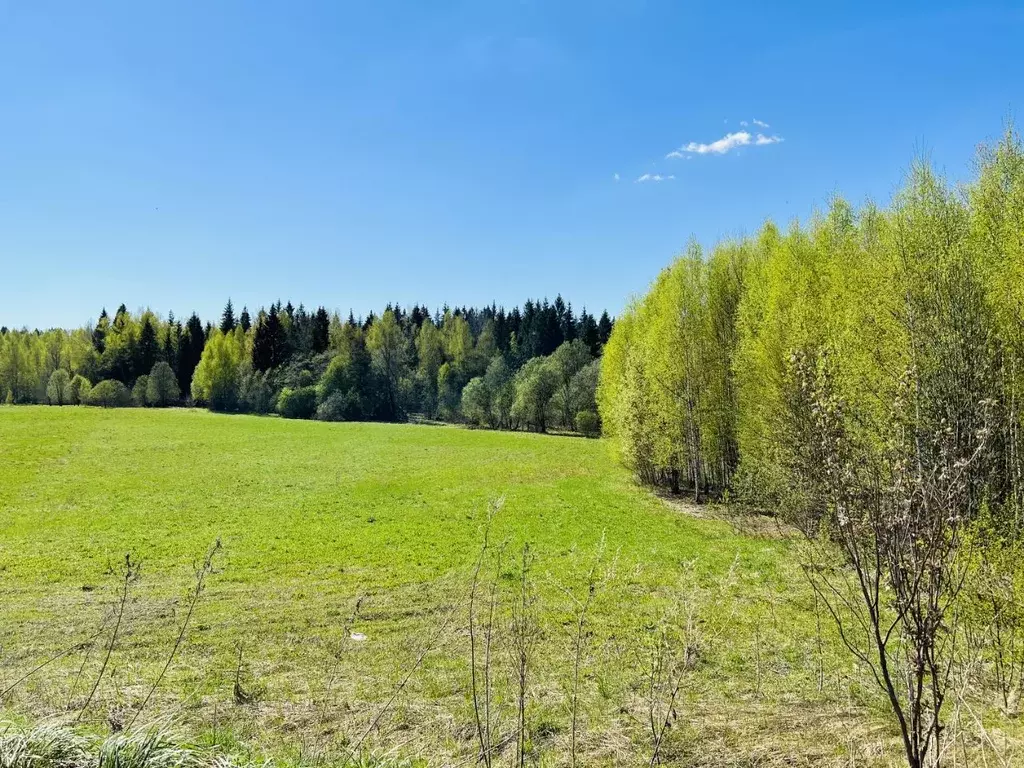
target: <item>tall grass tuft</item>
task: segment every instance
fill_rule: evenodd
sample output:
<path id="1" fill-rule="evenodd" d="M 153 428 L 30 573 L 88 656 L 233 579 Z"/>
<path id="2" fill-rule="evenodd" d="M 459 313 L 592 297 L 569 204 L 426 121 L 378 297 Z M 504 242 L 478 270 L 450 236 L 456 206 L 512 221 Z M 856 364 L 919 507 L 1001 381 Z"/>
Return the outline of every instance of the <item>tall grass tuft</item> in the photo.
<path id="1" fill-rule="evenodd" d="M 26 731 L 17 729 L 8 723 L 0 733 L 0 768 L 74 768 L 88 764 L 87 741 L 70 730 L 54 724 L 40 724 Z"/>

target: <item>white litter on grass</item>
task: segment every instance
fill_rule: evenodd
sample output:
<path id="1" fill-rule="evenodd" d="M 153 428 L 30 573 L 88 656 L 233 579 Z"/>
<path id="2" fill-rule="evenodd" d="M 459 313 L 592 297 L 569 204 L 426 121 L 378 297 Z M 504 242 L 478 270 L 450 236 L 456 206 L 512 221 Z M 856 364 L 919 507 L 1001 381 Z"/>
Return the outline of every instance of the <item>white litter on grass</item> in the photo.
<path id="1" fill-rule="evenodd" d="M 356 632 L 352 632 L 350 635 L 351 640 L 361 642 L 366 640 L 366 635 L 362 633 Z"/>

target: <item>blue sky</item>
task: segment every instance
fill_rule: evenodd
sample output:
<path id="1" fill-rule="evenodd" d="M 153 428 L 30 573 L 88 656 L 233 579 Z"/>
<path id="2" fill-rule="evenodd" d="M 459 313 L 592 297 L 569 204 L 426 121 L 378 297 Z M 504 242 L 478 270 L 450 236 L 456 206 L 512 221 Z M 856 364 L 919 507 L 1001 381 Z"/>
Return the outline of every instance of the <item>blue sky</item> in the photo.
<path id="1" fill-rule="evenodd" d="M 0 0 L 0 325 L 76 326 L 117 304 L 215 317 L 229 294 L 240 308 L 282 299 L 364 313 L 388 303 L 516 304 L 528 297 L 561 293 L 576 306 L 616 311 L 694 236 L 704 243 L 756 230 L 767 217 L 783 222 L 808 215 L 837 191 L 855 202 L 888 199 L 913 156 L 925 151 L 952 179 L 968 176 L 977 143 L 998 137 L 1005 120 L 1024 109 L 1024 7 L 1019 3 L 695 3 L 630 0 L 523 0 L 519 2 L 65 2 Z"/>

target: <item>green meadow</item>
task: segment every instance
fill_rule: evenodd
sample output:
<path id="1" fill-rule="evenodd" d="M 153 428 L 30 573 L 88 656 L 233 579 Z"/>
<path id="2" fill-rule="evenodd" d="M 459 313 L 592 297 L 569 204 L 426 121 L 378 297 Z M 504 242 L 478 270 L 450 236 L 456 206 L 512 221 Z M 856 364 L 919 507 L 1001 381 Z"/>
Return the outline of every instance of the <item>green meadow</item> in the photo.
<path id="1" fill-rule="evenodd" d="M 0 407 L 0 689 L 7 720 L 75 722 L 100 734 L 138 723 L 164 722 L 189 741 L 251 758 L 300 763 L 343 759 L 414 759 L 426 764 L 474 763 L 478 752 L 470 668 L 470 596 L 476 572 L 476 639 L 492 603 L 490 665 L 496 760 L 509 761 L 518 692 L 513 682 L 512 627 L 521 590 L 524 545 L 528 545 L 529 673 L 525 697 L 529 760 L 539 764 L 567 764 L 575 740 L 579 764 L 646 765 L 655 749 L 650 722 L 668 720 L 658 758 L 674 765 L 884 764 L 899 753 L 871 682 L 844 657 L 800 572 L 797 546 L 770 522 L 663 500 L 634 484 L 600 440 L 419 425 L 336 424 L 180 410 Z M 176 652 L 170 657 L 187 615 L 197 567 L 217 539 L 222 543 Z M 121 608 L 121 571 L 127 553 L 141 565 Z M 160 684 L 142 714 L 136 714 L 156 680 Z M 579 606 L 590 602 L 580 630 Z M 481 559 L 485 528 L 490 546 Z"/>

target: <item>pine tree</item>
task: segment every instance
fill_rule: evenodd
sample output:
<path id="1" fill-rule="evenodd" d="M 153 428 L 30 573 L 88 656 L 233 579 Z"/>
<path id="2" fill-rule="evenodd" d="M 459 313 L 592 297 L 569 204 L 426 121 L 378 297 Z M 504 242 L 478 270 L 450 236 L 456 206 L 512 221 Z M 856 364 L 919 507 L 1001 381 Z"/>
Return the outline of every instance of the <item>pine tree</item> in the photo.
<path id="1" fill-rule="evenodd" d="M 239 320 L 239 324 L 242 328 L 243 332 L 248 333 L 251 327 L 251 319 L 247 309 L 244 305 Z"/>

